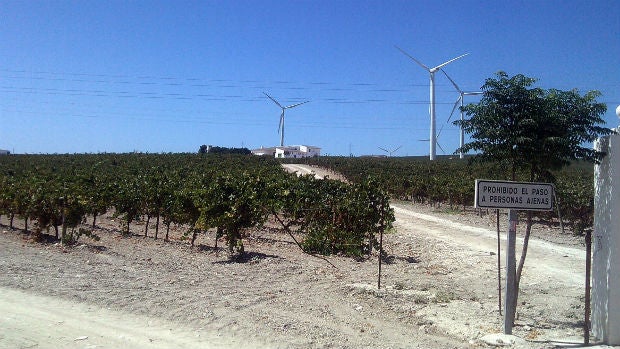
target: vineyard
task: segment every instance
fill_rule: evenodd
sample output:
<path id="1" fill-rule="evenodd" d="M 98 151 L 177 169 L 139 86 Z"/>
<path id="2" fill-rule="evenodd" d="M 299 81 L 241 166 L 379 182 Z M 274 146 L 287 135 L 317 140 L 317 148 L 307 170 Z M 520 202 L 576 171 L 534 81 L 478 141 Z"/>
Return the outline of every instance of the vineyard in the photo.
<path id="1" fill-rule="evenodd" d="M 110 211 L 122 222 L 121 230 L 123 234 L 143 234 L 158 239 L 161 235 L 167 241 L 171 225 L 185 228 L 185 236 L 193 247 L 198 235 L 211 231 L 215 234 L 215 247 L 219 239 L 225 240 L 230 254 L 238 256 L 244 254 L 243 239 L 244 233 L 269 221 L 280 230 L 290 235 L 305 252 L 327 254 L 336 253 L 357 256 L 370 252 L 376 244 L 375 234 L 388 228 L 394 219 L 386 196 L 369 181 L 349 185 L 333 180 L 319 180 L 309 176 L 298 177 L 284 172 L 280 164 L 273 159 L 244 155 L 182 154 L 85 154 L 81 155 L 27 155 L 5 156 L 0 159 L 0 215 L 6 215 L 12 229 L 15 219 L 23 219 L 25 231 L 31 231 L 36 240 L 50 235 L 66 244 L 73 244 L 82 236 L 98 239 L 94 232 L 98 217 Z M 130 231 L 131 223 L 137 220 L 145 221 L 144 232 Z M 148 230 L 154 223 L 154 231 Z"/>
<path id="2" fill-rule="evenodd" d="M 23 344 L 50 343 L 50 336 L 61 336 L 58 347 L 81 337 L 94 346 L 103 343 L 99 324 L 113 321 L 90 308 L 102 308 L 123 311 L 122 316 L 146 315 L 148 320 L 132 320 L 126 331 L 141 333 L 153 319 L 175 321 L 147 339 L 175 328 L 188 330 L 174 339 L 203 340 L 211 346 L 209 332 L 225 339 L 246 339 L 253 344 L 267 342 L 266 347 L 299 348 L 400 348 L 420 346 L 431 348 L 460 347 L 464 343 L 478 343 L 483 334 L 500 331 L 501 319 L 493 293 L 495 287 L 496 237 L 485 228 L 489 220 L 472 214 L 473 178 L 504 178 L 503 167 L 443 159 L 435 162 L 413 158 L 327 158 L 307 159 L 309 163 L 346 174 L 347 182 L 288 174 L 276 159 L 230 154 L 83 154 L 79 155 L 15 155 L 0 157 L 0 207 L 4 252 L 0 259 L 0 292 L 6 287 L 18 300 L 30 294 L 50 296 L 39 302 L 44 306 L 87 304 L 89 309 L 78 314 L 95 320 L 92 333 L 84 332 L 83 317 L 74 317 L 80 323 L 77 334 L 67 336 L 69 318 L 54 327 L 37 318 L 25 324 Z M 539 348 L 542 341 L 581 334 L 583 252 L 576 237 L 566 238 L 555 229 L 540 229 L 552 235 L 550 239 L 533 240 L 527 267 L 527 283 L 523 289 L 520 322 L 532 325 L 516 327 L 518 336 L 535 340 L 524 347 Z M 575 166 L 554 175 L 563 216 L 583 214 L 584 225 L 591 214 L 591 170 L 586 166 Z M 377 265 L 364 261 L 371 252 L 377 257 L 376 237 L 394 222 L 396 228 L 383 236 L 383 279 L 381 291 L 376 287 Z M 399 219 L 396 223 L 388 200 L 416 201 L 430 207 L 393 202 Z M 14 307 L 6 292 L 4 306 L 21 315 L 37 312 Z M 539 216 L 537 227 L 558 218 Z M 24 244 L 25 237 L 54 243 Z M 336 256 L 317 258 L 308 254 L 331 254 Z M 464 209 L 471 214 L 451 214 Z M 440 219 L 427 221 L 427 214 Z M 225 248 L 233 253 L 217 253 Z M 85 239 L 100 239 L 98 244 Z M 556 239 L 563 244 L 547 243 Z M 31 298 L 23 298 L 27 307 Z"/>
<path id="3" fill-rule="evenodd" d="M 472 207 L 474 202 L 474 179 L 492 179 L 505 180 L 509 178 L 507 167 L 497 163 L 480 163 L 448 157 L 440 157 L 435 161 L 430 161 L 426 158 L 414 157 L 401 158 L 349 157 L 324 157 L 305 160 L 307 164 L 328 168 L 343 175 L 352 183 L 362 183 L 371 178 L 394 199 L 423 203 L 435 206 L 447 206 L 464 210 Z M 565 169 L 553 174 L 552 181 L 556 189 L 556 200 L 559 210 L 547 213 L 543 212 L 537 213 L 538 217 L 549 222 L 558 221 L 558 212 L 563 221 L 569 225 L 575 234 L 581 234 L 586 229 L 590 229 L 593 222 L 593 165 L 584 163 L 572 165 Z M 517 173 L 517 180 L 528 181 L 528 173 Z"/>
<path id="4" fill-rule="evenodd" d="M 231 254 L 244 254 L 243 237 L 245 232 L 268 222 L 290 236 L 306 252 L 323 254 L 340 253 L 357 256 L 369 253 L 377 245 L 376 234 L 389 228 L 394 219 L 389 203 L 389 196 L 394 199 L 419 202 L 436 206 L 443 205 L 464 210 L 470 208 L 474 200 L 474 182 L 476 178 L 505 179 L 505 169 L 499 164 L 484 164 L 470 163 L 466 160 L 442 159 L 433 162 L 418 158 L 361 158 L 327 157 L 304 160 L 310 164 L 327 168 L 343 174 L 352 185 L 333 180 L 319 180 L 309 176 L 298 177 L 283 171 L 278 161 L 269 158 L 229 154 L 83 154 L 79 155 L 30 155 L 8 156 L 0 158 L 0 215 L 7 216 L 11 228 L 15 219 L 23 220 L 25 229 L 39 239 L 47 234 L 67 244 L 75 243 L 82 235 L 97 239 L 94 230 L 99 216 L 111 211 L 123 224 L 118 228 L 125 234 L 141 234 L 167 240 L 171 225 L 184 228 L 187 241 L 193 246 L 198 235 L 211 232 L 215 235 L 214 244 L 223 238 Z M 554 175 L 559 211 L 539 213 L 538 217 L 549 222 L 556 221 L 559 214 L 575 233 L 581 233 L 592 225 L 593 205 L 592 167 L 574 165 Z M 145 221 L 144 232 L 129 231 L 133 221 Z"/>

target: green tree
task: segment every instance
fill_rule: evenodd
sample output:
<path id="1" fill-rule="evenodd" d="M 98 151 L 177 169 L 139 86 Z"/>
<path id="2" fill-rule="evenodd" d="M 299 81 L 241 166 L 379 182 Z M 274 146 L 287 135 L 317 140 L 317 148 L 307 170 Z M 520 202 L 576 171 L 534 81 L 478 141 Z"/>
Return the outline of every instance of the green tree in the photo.
<path id="1" fill-rule="evenodd" d="M 528 170 L 530 179 L 534 180 L 549 177 L 551 170 L 558 170 L 576 160 L 584 160 L 590 162 L 599 162 L 605 154 L 586 146 L 601 136 L 612 134 L 612 130 L 599 126 L 604 124 L 602 117 L 606 110 L 606 105 L 595 100 L 601 94 L 597 91 L 591 91 L 582 96 L 577 90 L 565 91 L 553 89 L 547 90 L 531 87 L 537 80 L 520 74 L 512 77 L 504 72 L 498 72 L 495 78 L 488 78 L 483 86 L 483 97 L 479 103 L 466 105 L 463 109 L 469 119 L 455 121 L 466 133 L 470 134 L 472 140 L 457 151 L 477 151 L 476 159 L 496 161 L 508 161 L 512 179 L 516 178 L 516 172 L 519 168 Z"/>
<path id="2" fill-rule="evenodd" d="M 507 162 L 511 180 L 516 180 L 519 173 L 531 181 L 554 181 L 553 171 L 558 170 L 574 161 L 579 160 L 596 163 L 600 161 L 605 154 L 586 146 L 601 136 L 612 134 L 612 130 L 599 126 L 605 124 L 602 116 L 606 110 L 606 105 L 595 100 L 601 94 L 597 91 L 591 91 L 582 96 L 577 90 L 565 91 L 532 87 L 537 80 L 520 74 L 510 77 L 507 73 L 499 71 L 494 78 L 488 78 L 482 88 L 484 94 L 479 103 L 466 105 L 463 109 L 468 118 L 454 122 L 470 135 L 472 140 L 456 151 L 470 152 L 476 151 L 475 159 L 485 161 Z M 520 279 L 527 252 L 532 223 L 532 212 L 528 211 L 524 242 L 516 276 L 515 295 L 515 308 L 516 308 Z M 515 314 L 506 314 L 513 319 Z"/>

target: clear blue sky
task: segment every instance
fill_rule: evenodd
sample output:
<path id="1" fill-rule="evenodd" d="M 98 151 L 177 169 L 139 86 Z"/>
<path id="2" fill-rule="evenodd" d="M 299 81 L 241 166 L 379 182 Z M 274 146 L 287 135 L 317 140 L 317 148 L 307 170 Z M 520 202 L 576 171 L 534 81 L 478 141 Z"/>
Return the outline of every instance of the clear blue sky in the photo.
<path id="1" fill-rule="evenodd" d="M 498 70 L 539 78 L 538 87 L 601 91 L 609 109 L 605 116 L 609 128 L 619 125 L 614 110 L 620 103 L 620 1 L 338 1 L 233 1 L 120 1 L 0 0 L 0 148 L 22 153 L 143 152 L 196 152 L 201 144 L 252 148 L 279 145 L 278 124 L 280 109 L 262 94 L 267 92 L 284 104 L 312 101 L 286 112 L 285 143 L 321 146 L 324 154 L 339 155 L 383 154 L 377 147 L 392 149 L 402 146 L 394 155 L 428 155 L 428 130 L 429 74 L 393 47 L 397 45 L 430 67 L 465 53 L 471 54 L 444 67 L 463 90 L 476 90 Z M 457 94 L 443 74 L 436 76 L 438 130 L 443 127 L 438 143 L 451 154 L 458 145 L 458 128 L 446 123 Z"/>

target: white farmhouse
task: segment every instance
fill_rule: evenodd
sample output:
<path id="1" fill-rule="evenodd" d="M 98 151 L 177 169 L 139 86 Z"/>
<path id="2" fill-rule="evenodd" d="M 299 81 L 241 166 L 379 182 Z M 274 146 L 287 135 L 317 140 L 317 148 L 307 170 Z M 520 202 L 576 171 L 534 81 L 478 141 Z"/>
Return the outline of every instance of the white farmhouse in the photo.
<path id="1" fill-rule="evenodd" d="M 7 150 L 0 149 L 0 155 L 8 155 L 11 153 L 9 152 L 11 151 Z"/>
<path id="2" fill-rule="evenodd" d="M 316 157 L 320 156 L 320 152 L 321 148 L 319 147 L 303 145 L 297 145 L 293 146 L 279 146 L 275 147 L 263 148 L 252 150 L 253 155 L 271 156 L 277 158 L 297 158 Z"/>

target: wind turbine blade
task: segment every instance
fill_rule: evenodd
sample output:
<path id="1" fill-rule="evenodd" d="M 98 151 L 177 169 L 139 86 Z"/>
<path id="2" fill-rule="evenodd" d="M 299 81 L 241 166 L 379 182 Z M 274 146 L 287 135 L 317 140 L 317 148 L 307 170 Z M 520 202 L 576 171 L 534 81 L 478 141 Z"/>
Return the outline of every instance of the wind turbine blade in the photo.
<path id="1" fill-rule="evenodd" d="M 477 91 L 473 92 L 464 92 L 463 95 L 481 95 L 485 92 L 480 91 Z"/>
<path id="2" fill-rule="evenodd" d="M 395 152 L 399 150 L 401 147 L 402 149 L 402 145 L 393 150 L 393 152 Z"/>
<path id="3" fill-rule="evenodd" d="M 450 121 L 453 114 L 462 98 L 462 95 L 460 95 L 457 99 L 453 107 L 450 115 L 447 121 L 448 122 Z"/>
<path id="4" fill-rule="evenodd" d="M 264 91 L 263 93 L 277 105 L 281 108 L 283 108 L 280 103 L 276 101 L 276 100 L 266 93 Z"/>
<path id="5" fill-rule="evenodd" d="M 388 153 L 389 153 L 389 151 L 381 147 L 378 147 L 379 149 L 384 151 Z"/>
<path id="6" fill-rule="evenodd" d="M 440 129 L 436 136 L 436 141 L 437 143 L 437 138 L 438 140 L 443 130 L 444 125 L 443 124 L 440 128 Z"/>
<path id="7" fill-rule="evenodd" d="M 443 63 L 436 67 L 431 69 L 433 71 L 435 71 L 442 68 L 443 67 L 452 62 L 468 55 L 469 55 L 469 52 L 458 57 L 452 59 L 448 61 Z"/>
<path id="8" fill-rule="evenodd" d="M 449 80 L 453 85 L 458 92 L 460 93 L 464 93 L 458 86 L 449 76 L 442 68 L 441 70 L 444 74 Z"/>
<path id="9" fill-rule="evenodd" d="M 281 114 L 278 128 L 278 133 L 279 135 L 282 131 L 284 119 L 284 109 L 283 109 Z"/>
<path id="10" fill-rule="evenodd" d="M 398 46 L 394 46 L 405 55 L 407 56 L 418 64 L 426 70 L 430 72 L 431 70 L 431 69 L 419 61 L 415 58 L 410 55 L 399 47 Z"/>
<path id="11" fill-rule="evenodd" d="M 445 155 L 446 152 L 441 145 L 437 142 L 436 145 L 437 143 L 437 145 Z"/>
<path id="12" fill-rule="evenodd" d="M 309 102 L 310 101 L 306 101 L 304 102 L 303 102 L 291 105 L 284 107 L 284 109 L 290 109 L 298 106 Z"/>

